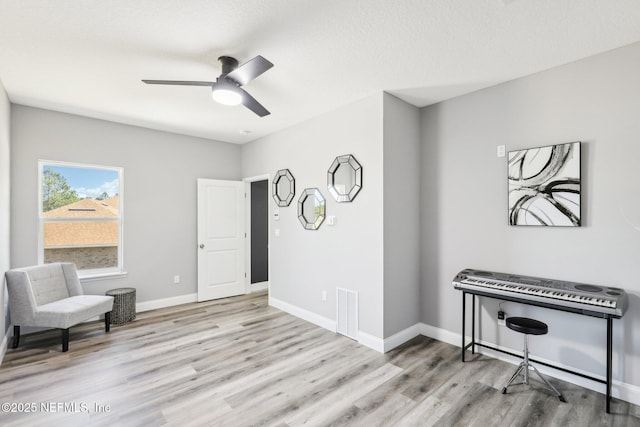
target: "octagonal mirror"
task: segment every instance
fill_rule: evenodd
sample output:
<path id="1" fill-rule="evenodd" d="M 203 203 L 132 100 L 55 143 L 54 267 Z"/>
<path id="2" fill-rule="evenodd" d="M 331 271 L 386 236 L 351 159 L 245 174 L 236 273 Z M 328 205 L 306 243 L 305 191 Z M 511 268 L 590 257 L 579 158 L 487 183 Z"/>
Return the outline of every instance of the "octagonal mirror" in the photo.
<path id="1" fill-rule="evenodd" d="M 298 217 L 304 228 L 310 230 L 317 230 L 325 219 L 325 199 L 317 188 L 307 188 L 302 193 L 298 201 Z"/>
<path id="2" fill-rule="evenodd" d="M 289 206 L 293 199 L 295 194 L 295 180 L 289 169 L 282 169 L 277 172 L 272 182 L 272 195 L 277 205 L 283 207 Z"/>
<path id="3" fill-rule="evenodd" d="M 343 155 L 337 157 L 330 167 L 327 173 L 327 183 L 328 189 L 337 202 L 352 202 L 362 187 L 362 167 L 353 155 Z"/>

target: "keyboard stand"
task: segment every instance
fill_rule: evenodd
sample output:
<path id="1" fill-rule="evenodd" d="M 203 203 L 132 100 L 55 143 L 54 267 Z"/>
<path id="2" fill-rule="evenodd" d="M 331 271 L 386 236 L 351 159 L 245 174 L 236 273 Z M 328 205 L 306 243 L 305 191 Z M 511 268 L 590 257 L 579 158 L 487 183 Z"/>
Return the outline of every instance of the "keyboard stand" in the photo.
<path id="1" fill-rule="evenodd" d="M 462 339 L 461 360 L 465 363 L 465 351 L 471 347 L 471 354 L 475 354 L 475 346 L 483 347 L 519 358 L 524 357 L 517 354 L 486 344 L 480 342 L 476 342 L 475 324 L 476 318 L 475 310 L 476 304 L 476 295 L 495 299 L 504 300 L 530 305 L 534 305 L 566 312 L 572 312 L 561 307 L 547 304 L 540 304 L 533 301 L 529 301 L 516 298 L 512 298 L 502 295 L 498 296 L 480 292 L 475 292 L 465 288 L 462 292 Z M 612 348 L 613 316 L 601 313 L 596 317 L 603 317 L 607 322 L 606 380 L 587 375 L 530 358 L 530 361 L 597 382 L 605 384 L 606 388 L 605 399 L 605 407 L 606 413 L 610 413 L 612 374 Z M 471 343 L 466 344 L 465 326 L 466 322 L 466 295 L 471 293 L 472 299 Z"/>

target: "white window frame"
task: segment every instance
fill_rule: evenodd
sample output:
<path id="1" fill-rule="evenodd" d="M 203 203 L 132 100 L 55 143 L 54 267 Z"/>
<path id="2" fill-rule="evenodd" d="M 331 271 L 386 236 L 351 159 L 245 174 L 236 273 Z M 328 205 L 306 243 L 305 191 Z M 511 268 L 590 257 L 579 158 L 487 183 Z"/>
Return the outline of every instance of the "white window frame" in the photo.
<path id="1" fill-rule="evenodd" d="M 89 164 L 82 163 L 45 160 L 38 160 L 38 216 L 39 220 L 38 235 L 38 264 L 44 264 L 44 224 L 50 222 L 80 222 L 84 221 L 91 222 L 97 221 L 108 222 L 119 222 L 117 254 L 118 265 L 114 267 L 95 269 L 78 270 L 78 276 L 83 281 L 96 280 L 106 278 L 123 277 L 127 274 L 124 268 L 124 241 L 123 237 L 124 221 L 124 169 L 120 167 Z M 113 171 L 117 171 L 119 179 L 119 218 L 94 218 L 90 219 L 74 218 L 60 218 L 52 219 L 43 217 L 43 174 L 44 166 L 73 167 L 87 169 L 99 169 Z"/>

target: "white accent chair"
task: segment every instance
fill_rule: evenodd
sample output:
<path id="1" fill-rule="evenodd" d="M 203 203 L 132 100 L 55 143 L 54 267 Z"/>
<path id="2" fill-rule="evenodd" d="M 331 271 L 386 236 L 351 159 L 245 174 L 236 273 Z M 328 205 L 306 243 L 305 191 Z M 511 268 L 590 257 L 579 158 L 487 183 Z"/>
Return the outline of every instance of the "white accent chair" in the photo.
<path id="1" fill-rule="evenodd" d="M 9 298 L 10 319 L 14 326 L 13 348 L 18 348 L 21 326 L 59 328 L 62 332 L 62 352 L 68 351 L 69 333 L 70 327 L 94 317 L 104 314 L 105 331 L 110 332 L 110 316 L 113 306 L 113 297 L 98 295 L 84 295 L 76 270 L 75 263 L 52 263 L 47 264 L 9 270 L 5 274 Z"/>

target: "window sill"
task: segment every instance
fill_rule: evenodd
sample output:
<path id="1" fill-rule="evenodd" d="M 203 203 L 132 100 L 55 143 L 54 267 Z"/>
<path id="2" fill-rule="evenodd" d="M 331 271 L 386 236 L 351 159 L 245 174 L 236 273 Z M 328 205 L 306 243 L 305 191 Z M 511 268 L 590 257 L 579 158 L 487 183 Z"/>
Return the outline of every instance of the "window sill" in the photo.
<path id="1" fill-rule="evenodd" d="M 81 283 L 91 282 L 95 281 L 106 280 L 110 279 L 123 278 L 127 276 L 126 270 L 121 272 L 101 273 L 97 274 L 79 275 L 79 279 Z"/>

